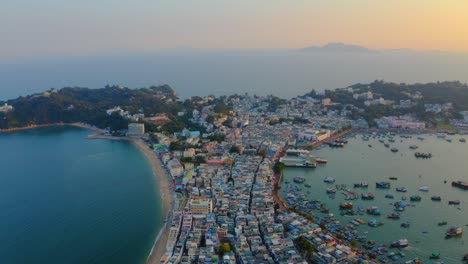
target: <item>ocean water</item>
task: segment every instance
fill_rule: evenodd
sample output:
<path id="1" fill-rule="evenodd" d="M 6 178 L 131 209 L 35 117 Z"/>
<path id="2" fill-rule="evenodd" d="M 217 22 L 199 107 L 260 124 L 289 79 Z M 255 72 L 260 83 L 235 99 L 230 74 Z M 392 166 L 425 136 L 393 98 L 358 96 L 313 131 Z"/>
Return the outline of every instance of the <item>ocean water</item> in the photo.
<path id="1" fill-rule="evenodd" d="M 458 142 L 459 136 L 447 136 L 453 139 L 452 143 L 432 135 L 425 135 L 425 140 L 421 141 L 416 138 L 406 139 L 395 137 L 396 143 L 389 143 L 400 150 L 396 153 L 392 152 L 376 139 L 364 141 L 359 137 L 350 139 L 348 144 L 342 149 L 333 149 L 326 147 L 313 151 L 314 155 L 328 159 L 328 164 L 319 165 L 316 169 L 286 168 L 284 180 L 291 180 L 296 176 L 306 177 L 305 183 L 312 184 L 311 188 L 300 186 L 309 199 L 318 199 L 327 204 L 331 211 L 342 224 L 346 225 L 356 217 L 367 221 L 373 218 L 385 222 L 383 226 L 374 228 L 364 225 L 358 228 L 361 234 L 368 231 L 368 238 L 387 245 L 393 241 L 404 238 L 409 240 L 410 246 L 403 250 L 408 258 L 413 257 L 418 257 L 426 261 L 433 251 L 441 251 L 441 260 L 447 263 L 459 263 L 464 254 L 468 254 L 468 192 L 451 186 L 451 181 L 456 180 L 468 181 L 468 163 L 466 159 L 468 155 L 468 144 Z M 377 205 L 382 211 L 382 216 L 359 215 L 353 216 L 340 216 L 339 204 L 345 202 L 344 196 L 338 189 L 334 200 L 326 194 L 326 188 L 335 188 L 336 184 L 347 184 L 348 188 L 359 193 L 370 192 L 375 193 L 375 200 L 369 201 L 360 199 L 352 201 L 355 209 L 359 206 L 366 208 Z M 388 219 L 386 215 L 393 212 L 393 203 L 400 200 L 402 196 L 408 197 L 407 203 L 414 205 L 401 212 L 401 220 Z M 457 238 L 445 239 L 445 231 L 452 226 L 460 226 L 464 228 L 465 232 L 462 237 Z M 375 183 L 379 181 L 386 181 L 391 182 L 391 190 L 376 190 Z M 426 160 L 414 158 L 415 151 L 432 153 L 434 157 Z M 353 183 L 358 183 L 366 180 L 370 184 L 368 189 L 353 188 Z M 409 202 L 410 195 L 420 195 L 423 200 L 419 202 Z M 329 176 L 336 179 L 335 184 L 325 184 L 322 180 Z M 394 188 L 403 186 L 408 189 L 408 193 L 398 193 Z M 458 206 L 448 205 L 448 200 L 460 200 L 462 204 Z M 429 199 L 434 195 L 441 196 L 443 202 L 434 202 Z M 401 228 L 400 224 L 405 221 L 411 222 L 411 228 Z M 428 186 L 430 191 L 426 193 L 418 190 L 421 186 Z M 437 226 L 440 221 L 448 221 L 448 226 Z M 420 149 L 414 150 L 408 149 L 410 145 L 417 145 Z M 385 194 L 393 194 L 395 199 L 386 199 Z M 398 177 L 398 180 L 388 180 L 391 176 Z M 281 192 L 286 195 L 285 185 Z M 318 216 L 323 214 L 317 211 Z"/>
<path id="2" fill-rule="evenodd" d="M 386 51 L 371 53 L 331 53 L 301 52 L 293 50 L 197 50 L 180 51 L 174 50 L 155 53 L 120 53 L 70 57 L 40 58 L 28 58 L 12 61 L 0 61 L 0 100 L 16 98 L 18 96 L 66 86 L 76 86 L 94 88 L 103 87 L 107 84 L 117 84 L 133 88 L 161 84 L 169 84 L 176 90 L 180 97 L 184 98 L 195 95 L 229 95 L 235 93 L 246 93 L 261 95 L 273 94 L 280 97 L 289 98 L 306 93 L 313 89 L 319 90 L 340 88 L 357 83 L 368 83 L 378 79 L 396 82 L 420 83 L 450 80 L 458 80 L 468 83 L 468 54 L 459 54 L 442 52 Z"/>
<path id="3" fill-rule="evenodd" d="M 13 264 L 24 263 L 75 264 L 88 263 L 144 263 L 163 220 L 157 184 L 154 179 L 150 165 L 143 154 L 128 142 L 84 139 L 91 132 L 80 128 L 62 127 L 36 129 L 9 134 L 0 134 L 0 147 L 2 152 L 0 159 L 0 263 Z"/>

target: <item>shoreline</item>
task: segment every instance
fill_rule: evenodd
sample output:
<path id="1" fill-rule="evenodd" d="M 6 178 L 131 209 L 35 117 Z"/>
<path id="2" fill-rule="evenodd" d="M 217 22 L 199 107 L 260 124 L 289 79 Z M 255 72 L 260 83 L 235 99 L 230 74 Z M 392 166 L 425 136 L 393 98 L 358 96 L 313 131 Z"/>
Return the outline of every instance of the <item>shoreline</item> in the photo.
<path id="1" fill-rule="evenodd" d="M 104 133 L 107 131 L 88 124 L 77 122 L 73 122 L 75 123 L 54 123 L 50 124 L 32 125 L 22 127 L 18 127 L 5 129 L 0 129 L 0 134 L 7 133 L 11 133 L 20 131 L 24 131 L 31 130 L 39 128 L 52 127 L 59 126 L 57 127 L 65 126 L 69 126 L 82 128 L 87 129 L 93 131 L 97 133 Z"/>
<path id="2" fill-rule="evenodd" d="M 160 195 L 162 204 L 162 213 L 164 221 L 154 240 L 153 245 L 147 257 L 146 264 L 153 264 L 160 263 L 160 260 L 166 252 L 166 247 L 169 231 L 167 227 L 168 218 L 174 204 L 174 195 L 170 181 L 169 176 L 165 170 L 159 159 L 151 149 L 141 140 L 136 138 L 118 137 L 99 135 L 89 135 L 86 139 L 98 139 L 127 141 L 134 145 L 139 150 L 142 152 L 150 163 L 155 180 L 158 182 Z"/>

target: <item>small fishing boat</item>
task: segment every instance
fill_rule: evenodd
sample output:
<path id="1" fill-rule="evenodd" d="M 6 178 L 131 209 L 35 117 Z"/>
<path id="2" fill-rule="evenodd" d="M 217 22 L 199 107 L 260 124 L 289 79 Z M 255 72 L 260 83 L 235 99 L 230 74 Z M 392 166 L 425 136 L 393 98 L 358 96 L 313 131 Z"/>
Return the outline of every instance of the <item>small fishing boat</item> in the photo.
<path id="1" fill-rule="evenodd" d="M 332 188 L 327 188 L 326 191 L 326 193 L 332 194 L 336 193 L 336 189 Z"/>
<path id="2" fill-rule="evenodd" d="M 366 182 L 362 182 L 360 183 L 356 183 L 354 184 L 354 188 L 366 188 L 368 187 L 368 183 Z"/>
<path id="3" fill-rule="evenodd" d="M 432 253 L 429 257 L 431 259 L 439 259 L 440 257 L 440 252 L 438 251 L 436 251 Z"/>
<path id="4" fill-rule="evenodd" d="M 408 246 L 409 244 L 408 240 L 406 239 L 400 239 L 400 240 L 392 242 L 391 245 L 391 247 L 398 248 L 404 248 Z"/>
<path id="5" fill-rule="evenodd" d="M 342 203 L 339 205 L 340 209 L 351 209 L 353 206 L 353 204 L 351 203 Z"/>
<path id="6" fill-rule="evenodd" d="M 446 236 L 449 237 L 461 236 L 463 233 L 463 228 L 459 227 L 452 227 L 448 229 L 446 233 Z"/>
<path id="7" fill-rule="evenodd" d="M 443 222 L 439 222 L 438 225 L 438 226 L 442 226 L 447 225 L 447 221 L 441 221 Z"/>
<path id="8" fill-rule="evenodd" d="M 392 213 L 388 215 L 387 214 L 387 218 L 392 219 L 400 219 L 400 214 L 395 212 L 393 213 Z"/>
<path id="9" fill-rule="evenodd" d="M 328 160 L 320 158 L 318 158 L 317 157 L 316 162 L 320 164 L 324 164 L 328 162 Z"/>
<path id="10" fill-rule="evenodd" d="M 407 192 L 407 189 L 404 187 L 400 187 L 395 189 L 397 190 L 395 191 L 400 192 Z"/>
<path id="11" fill-rule="evenodd" d="M 461 138 L 460 137 L 459 142 L 464 143 L 466 142 L 466 139 L 465 138 Z"/>
<path id="12" fill-rule="evenodd" d="M 312 187 L 311 186 L 310 184 L 305 184 L 304 186 L 308 188 Z"/>
<path id="13" fill-rule="evenodd" d="M 390 183 L 388 182 L 377 182 L 376 184 L 376 188 L 379 189 L 389 189 L 390 187 Z"/>
<path id="14" fill-rule="evenodd" d="M 411 145 L 409 148 L 414 150 L 418 148 L 419 147 L 415 145 Z"/>
<path id="15" fill-rule="evenodd" d="M 392 194 L 387 194 L 386 196 L 385 194 L 385 198 L 390 199 L 394 199 L 394 195 Z"/>
<path id="16" fill-rule="evenodd" d="M 398 180 L 398 178 L 393 176 L 388 178 L 391 180 Z"/>
<path id="17" fill-rule="evenodd" d="M 431 199 L 433 201 L 441 201 L 442 200 L 440 196 L 432 196 Z"/>
<path id="18" fill-rule="evenodd" d="M 450 205 L 460 205 L 460 200 L 451 200 L 447 203 Z"/>
<path id="19" fill-rule="evenodd" d="M 400 226 L 400 227 L 405 228 L 409 228 L 410 226 L 410 222 L 406 221 L 408 222 L 403 222 Z"/>
<path id="20" fill-rule="evenodd" d="M 391 151 L 395 153 L 399 151 L 397 148 L 391 148 Z"/>
<path id="21" fill-rule="evenodd" d="M 421 196 L 417 195 L 412 195 L 414 196 L 410 196 L 410 201 L 421 201 Z"/>
<path id="22" fill-rule="evenodd" d="M 429 191 L 429 187 L 427 186 L 422 186 L 424 187 L 420 187 L 419 190 L 419 191 L 428 192 Z"/>
<path id="23" fill-rule="evenodd" d="M 364 200 L 373 200 L 375 198 L 374 194 L 373 194 L 369 192 L 361 194 L 361 199 Z"/>
<path id="24" fill-rule="evenodd" d="M 335 181 L 335 179 L 331 177 L 326 177 L 324 180 L 325 183 L 334 183 Z"/>

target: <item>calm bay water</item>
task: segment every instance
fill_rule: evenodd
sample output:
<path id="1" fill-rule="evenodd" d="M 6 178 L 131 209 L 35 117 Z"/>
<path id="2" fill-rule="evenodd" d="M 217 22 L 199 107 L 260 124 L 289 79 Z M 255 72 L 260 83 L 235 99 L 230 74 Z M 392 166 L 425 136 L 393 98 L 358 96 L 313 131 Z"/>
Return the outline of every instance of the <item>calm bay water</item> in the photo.
<path id="1" fill-rule="evenodd" d="M 144 263 L 163 220 L 157 187 L 149 164 L 144 155 L 128 142 L 84 139 L 91 132 L 77 128 L 56 127 L 39 129 L 8 134 L 0 134 L 0 147 L 2 151 L 0 162 L 0 263 L 61 263 Z"/>
<path id="2" fill-rule="evenodd" d="M 329 163 L 314 169 L 286 168 L 285 173 L 285 180 L 291 180 L 296 176 L 306 177 L 306 183 L 312 184 L 311 189 L 301 186 L 303 194 L 310 190 L 309 199 L 318 199 L 325 202 L 341 223 L 345 225 L 356 217 L 361 218 L 367 221 L 372 218 L 383 221 L 385 225 L 375 228 L 364 225 L 358 228 L 361 234 L 368 230 L 368 238 L 387 244 L 392 241 L 404 238 L 409 239 L 410 247 L 404 250 L 408 258 L 416 256 L 426 260 L 433 251 L 441 251 L 442 260 L 446 263 L 460 263 L 461 257 L 468 252 L 468 243 L 467 238 L 468 226 L 468 192 L 451 186 L 451 180 L 461 180 L 468 181 L 468 144 L 458 142 L 459 136 L 447 136 L 453 139 L 452 143 L 434 136 L 425 135 L 425 141 L 420 141 L 414 136 L 410 139 L 395 137 L 396 141 L 390 145 L 398 148 L 399 152 L 393 153 L 375 138 L 365 142 L 359 136 L 349 140 L 349 144 L 342 149 L 332 149 L 327 147 L 314 151 L 314 155 L 328 159 Z M 359 215 L 355 216 L 340 216 L 338 207 L 340 203 L 345 202 L 344 196 L 338 189 L 335 199 L 331 199 L 325 192 L 326 188 L 333 187 L 337 184 L 347 184 L 348 188 L 352 189 L 354 183 L 358 183 L 364 181 L 369 182 L 369 189 L 353 189 L 357 192 L 371 192 L 375 194 L 375 200 L 371 201 L 356 200 L 352 201 L 355 207 L 359 206 L 366 208 L 374 205 L 379 207 L 382 211 L 382 216 Z M 416 206 L 407 208 L 401 215 L 401 220 L 386 219 L 386 215 L 393 212 L 393 202 L 400 200 L 403 195 L 408 197 L 407 202 Z M 445 239 L 445 232 L 451 226 L 462 226 L 465 230 L 465 234 L 459 238 Z M 430 152 L 435 156 L 431 159 L 423 160 L 414 158 L 414 151 L 408 148 L 413 144 L 419 146 L 418 152 Z M 375 190 L 375 183 L 379 181 L 391 181 L 391 190 Z M 421 202 L 409 202 L 410 195 L 419 195 L 423 198 Z M 334 185 L 324 183 L 323 179 L 328 176 L 337 179 Z M 409 189 L 407 193 L 397 193 L 394 188 L 403 186 Z M 462 204 L 458 206 L 448 205 L 448 200 L 460 200 Z M 429 199 L 434 195 L 442 196 L 442 202 L 434 202 Z M 403 221 L 411 222 L 411 227 L 407 229 L 399 227 Z M 417 190 L 423 186 L 428 186 L 431 190 L 426 193 Z M 384 198 L 386 194 L 395 194 L 395 200 Z M 439 221 L 448 221 L 448 226 L 438 226 Z M 388 180 L 391 176 L 398 177 L 396 181 Z M 283 196 L 287 188 L 282 188 Z M 446 179 L 448 184 L 443 184 Z"/>

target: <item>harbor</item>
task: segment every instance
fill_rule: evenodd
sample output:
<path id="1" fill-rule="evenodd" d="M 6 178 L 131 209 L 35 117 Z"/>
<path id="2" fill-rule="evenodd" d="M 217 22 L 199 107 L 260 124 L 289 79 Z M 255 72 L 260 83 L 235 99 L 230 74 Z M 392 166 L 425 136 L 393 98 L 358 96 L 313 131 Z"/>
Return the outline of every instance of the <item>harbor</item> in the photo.
<path id="1" fill-rule="evenodd" d="M 446 263 L 459 263 L 467 252 L 463 233 L 468 227 L 468 191 L 465 190 L 468 166 L 464 160 L 468 151 L 460 135 L 448 135 L 443 138 L 434 134 L 412 135 L 376 134 L 357 134 L 348 138 L 348 144 L 339 148 L 325 145 L 318 149 L 311 151 L 310 155 L 327 158 L 329 164 L 320 164 L 313 170 L 302 168 L 285 168 L 281 190 L 281 194 L 287 206 L 314 215 L 315 222 L 320 225 L 327 225 L 329 231 L 349 242 L 356 241 L 362 250 L 376 255 L 382 262 L 399 260 L 406 261 L 417 259 L 427 261 L 437 259 Z M 432 159 L 415 157 L 416 150 L 422 153 L 431 153 Z M 399 241 L 407 242 L 406 246 L 398 246 Z M 304 180 L 299 182 L 292 180 L 296 178 Z"/>

